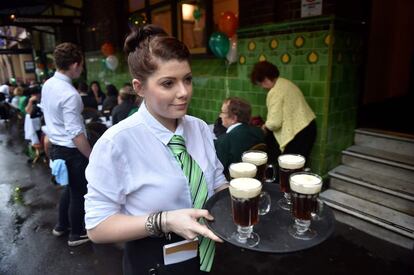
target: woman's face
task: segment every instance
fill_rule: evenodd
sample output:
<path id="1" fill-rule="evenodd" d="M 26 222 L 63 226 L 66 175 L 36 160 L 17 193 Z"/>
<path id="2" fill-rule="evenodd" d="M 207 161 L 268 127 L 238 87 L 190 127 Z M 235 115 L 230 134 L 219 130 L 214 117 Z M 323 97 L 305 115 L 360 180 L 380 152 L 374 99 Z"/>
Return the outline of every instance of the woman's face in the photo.
<path id="1" fill-rule="evenodd" d="M 96 93 L 99 91 L 99 88 L 97 84 L 95 83 L 93 83 L 91 87 L 92 91 Z"/>
<path id="2" fill-rule="evenodd" d="M 275 81 L 273 81 L 267 78 L 266 78 L 261 82 L 260 82 L 259 86 L 260 86 L 265 89 L 269 90 L 272 89 L 275 84 Z"/>
<path id="3" fill-rule="evenodd" d="M 159 61 L 158 70 L 151 75 L 144 84 L 135 79 L 133 81 L 134 87 L 140 96 L 144 97 L 148 111 L 162 124 L 171 131 L 175 131 L 176 127 L 176 120 L 182 117 L 186 114 L 188 106 L 190 102 L 192 94 L 192 75 L 190 66 L 187 61 L 170 60 L 166 62 Z"/>
<path id="4" fill-rule="evenodd" d="M 220 115 L 219 115 L 222 120 L 222 124 L 225 128 L 229 128 L 232 125 L 238 121 L 235 121 L 234 117 L 229 113 L 228 108 L 230 102 L 227 101 L 222 104 Z"/>

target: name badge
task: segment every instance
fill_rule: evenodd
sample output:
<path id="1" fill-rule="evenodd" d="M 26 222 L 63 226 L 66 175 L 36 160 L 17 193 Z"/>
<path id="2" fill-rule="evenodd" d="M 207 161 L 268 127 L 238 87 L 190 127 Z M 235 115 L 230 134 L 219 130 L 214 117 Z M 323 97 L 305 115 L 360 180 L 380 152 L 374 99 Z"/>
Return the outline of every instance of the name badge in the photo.
<path id="1" fill-rule="evenodd" d="M 168 265 L 177 263 L 181 262 L 197 257 L 198 247 L 198 240 L 197 238 L 193 240 L 185 240 L 178 242 L 173 243 L 166 245 L 163 246 L 164 261 L 164 265 Z"/>

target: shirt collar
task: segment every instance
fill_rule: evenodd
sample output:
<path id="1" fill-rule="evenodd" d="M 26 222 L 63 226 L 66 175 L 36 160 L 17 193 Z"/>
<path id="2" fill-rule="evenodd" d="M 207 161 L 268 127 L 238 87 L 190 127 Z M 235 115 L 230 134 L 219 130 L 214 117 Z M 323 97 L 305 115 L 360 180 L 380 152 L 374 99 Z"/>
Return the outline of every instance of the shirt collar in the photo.
<path id="1" fill-rule="evenodd" d="M 69 83 L 70 84 L 72 84 L 72 79 L 70 78 L 66 75 L 57 71 L 54 73 L 54 77 L 58 78 L 59 79 Z"/>
<path id="2" fill-rule="evenodd" d="M 230 133 L 233 129 L 242 124 L 243 123 L 237 122 L 239 123 L 236 123 L 232 125 L 227 128 L 226 133 Z"/>
<path id="3" fill-rule="evenodd" d="M 156 138 L 160 140 L 164 145 L 168 145 L 169 142 L 173 136 L 174 135 L 179 135 L 184 136 L 184 125 L 186 120 L 185 116 L 177 121 L 179 122 L 178 123 L 177 128 L 175 132 L 172 132 L 163 125 L 155 118 L 153 116 L 148 110 L 146 107 L 146 103 L 144 99 L 138 111 L 138 114 L 144 119 L 145 123 L 150 131 L 154 134 Z"/>

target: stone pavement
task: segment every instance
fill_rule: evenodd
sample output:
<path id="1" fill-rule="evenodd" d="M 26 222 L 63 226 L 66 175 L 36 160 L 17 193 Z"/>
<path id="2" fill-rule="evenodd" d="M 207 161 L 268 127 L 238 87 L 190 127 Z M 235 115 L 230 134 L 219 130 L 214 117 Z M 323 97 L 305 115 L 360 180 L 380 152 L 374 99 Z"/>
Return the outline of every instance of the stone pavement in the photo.
<path id="1" fill-rule="evenodd" d="M 57 238 L 51 235 L 51 230 L 55 223 L 60 189 L 51 184 L 49 170 L 46 164 L 38 163 L 33 166 L 27 163 L 27 157 L 23 154 L 24 143 L 19 137 L 23 136 L 20 130 L 13 127 L 6 129 L 0 120 L 0 275 L 10 275 L 53 274 L 100 275 L 121 274 L 122 245 L 98 245 L 90 243 L 73 248 L 67 246 L 65 237 Z M 368 235 L 356 229 L 337 222 L 334 234 L 325 242 L 308 250 L 287 254 L 266 254 L 244 250 L 226 243 L 217 245 L 215 264 L 211 275 L 235 274 L 241 275 L 270 274 L 295 274 L 311 272 L 313 274 L 402 274 L 414 274 L 414 253 Z"/>

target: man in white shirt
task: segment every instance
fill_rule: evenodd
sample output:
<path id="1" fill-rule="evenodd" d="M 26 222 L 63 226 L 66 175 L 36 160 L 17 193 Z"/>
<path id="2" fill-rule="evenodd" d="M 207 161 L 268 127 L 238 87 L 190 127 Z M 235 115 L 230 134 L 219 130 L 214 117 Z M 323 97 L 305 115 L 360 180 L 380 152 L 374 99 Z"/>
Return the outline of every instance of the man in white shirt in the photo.
<path id="1" fill-rule="evenodd" d="M 1 85 L 0 86 L 0 102 L 5 101 L 11 102 L 9 101 L 10 97 L 10 93 L 12 90 L 12 84 L 8 81 Z"/>
<path id="2" fill-rule="evenodd" d="M 83 54 L 79 47 L 71 43 L 62 43 L 55 48 L 54 55 L 57 71 L 52 78 L 46 81 L 42 89 L 42 106 L 46 124 L 48 131 L 48 138 L 52 144 L 51 153 L 52 160 L 61 159 L 65 160 L 69 177 L 69 184 L 65 189 L 62 194 L 59 207 L 59 215 L 58 222 L 53 231 L 54 236 L 62 236 L 70 230 L 68 246 L 76 246 L 88 241 L 84 224 L 84 196 L 87 190 L 86 187 L 87 183 L 84 172 L 88 163 L 91 148 L 86 136 L 85 126 L 81 113 L 83 109 L 82 101 L 79 94 L 72 84 L 72 80 L 78 78 L 82 72 L 83 68 Z"/>
<path id="3" fill-rule="evenodd" d="M 227 129 L 226 133 L 218 137 L 214 142 L 217 155 L 224 168 L 224 172 L 230 180 L 228 169 L 231 163 L 240 162 L 243 153 L 255 145 L 264 142 L 264 135 L 262 130 L 257 127 L 250 126 L 249 123 L 251 116 L 251 105 L 246 101 L 237 97 L 231 97 L 224 100 L 221 109 L 220 116 L 223 126 Z"/>

